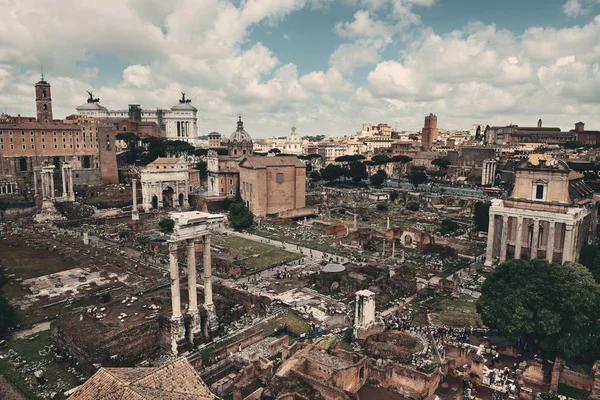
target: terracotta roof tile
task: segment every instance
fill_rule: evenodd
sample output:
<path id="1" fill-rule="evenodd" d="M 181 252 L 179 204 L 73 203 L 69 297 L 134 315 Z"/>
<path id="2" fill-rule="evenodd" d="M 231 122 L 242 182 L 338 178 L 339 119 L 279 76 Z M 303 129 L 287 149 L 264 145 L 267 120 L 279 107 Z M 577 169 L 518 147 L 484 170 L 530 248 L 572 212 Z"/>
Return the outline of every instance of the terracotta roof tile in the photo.
<path id="1" fill-rule="evenodd" d="M 295 156 L 246 156 L 239 165 L 243 167 L 258 169 L 269 167 L 282 166 L 291 166 L 303 168 L 305 164 Z"/>

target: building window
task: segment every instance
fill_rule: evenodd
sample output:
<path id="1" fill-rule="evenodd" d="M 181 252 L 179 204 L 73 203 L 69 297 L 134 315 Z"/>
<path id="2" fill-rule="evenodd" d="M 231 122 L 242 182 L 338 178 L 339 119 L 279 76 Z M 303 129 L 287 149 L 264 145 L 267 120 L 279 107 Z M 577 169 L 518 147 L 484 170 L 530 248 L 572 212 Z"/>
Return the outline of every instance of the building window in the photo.
<path id="1" fill-rule="evenodd" d="M 544 199 L 544 185 L 539 184 L 537 185 L 536 186 L 536 191 L 535 198 L 538 199 Z"/>
<path id="2" fill-rule="evenodd" d="M 231 179 L 229 179 L 229 185 L 233 185 L 233 180 Z"/>
<path id="3" fill-rule="evenodd" d="M 276 183 L 283 183 L 284 179 L 284 174 L 282 173 L 277 173 L 276 176 Z"/>

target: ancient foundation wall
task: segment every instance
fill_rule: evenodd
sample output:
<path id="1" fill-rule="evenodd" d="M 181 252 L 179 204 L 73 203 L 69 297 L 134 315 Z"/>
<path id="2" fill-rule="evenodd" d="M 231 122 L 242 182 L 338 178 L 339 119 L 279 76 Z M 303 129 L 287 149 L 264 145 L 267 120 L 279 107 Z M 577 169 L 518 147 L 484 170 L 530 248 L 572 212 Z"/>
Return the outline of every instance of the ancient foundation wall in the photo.
<path id="1" fill-rule="evenodd" d="M 358 363 L 348 368 L 337 371 L 334 378 L 336 387 L 351 393 L 355 393 L 359 391 L 362 386 L 366 383 L 367 376 L 366 357 Z"/>
<path id="2" fill-rule="evenodd" d="M 259 341 L 264 339 L 264 332 L 262 330 L 248 337 L 235 342 L 229 345 L 222 350 L 219 354 L 220 357 L 226 357 L 231 354 L 239 353 L 240 347 L 243 351 L 243 349 Z"/>
<path id="3" fill-rule="evenodd" d="M 288 346 L 289 340 L 289 336 L 285 335 L 280 338 L 272 341 L 268 346 L 269 350 L 269 354 L 272 356 L 276 354 L 281 351 L 284 346 Z"/>
<path id="4" fill-rule="evenodd" d="M 594 381 L 593 375 L 579 373 L 572 370 L 567 369 L 563 367 L 563 368 L 560 372 L 559 380 L 557 381 L 561 384 L 564 384 L 575 387 L 584 391 L 591 392 Z"/>
<path id="5" fill-rule="evenodd" d="M 441 374 L 437 369 L 434 373 L 427 374 L 413 369 L 408 366 L 398 364 L 386 365 L 380 367 L 370 364 L 368 378 L 376 379 L 383 387 L 394 387 L 403 395 L 407 397 L 419 399 L 427 399 L 431 398 L 438 387 L 441 379 Z"/>
<path id="6" fill-rule="evenodd" d="M 321 381 L 312 377 L 297 371 L 291 371 L 293 375 L 296 375 L 309 384 L 322 395 L 325 400 L 351 400 L 355 399 L 358 400 L 358 398 L 342 391 L 342 390 L 332 387 Z"/>

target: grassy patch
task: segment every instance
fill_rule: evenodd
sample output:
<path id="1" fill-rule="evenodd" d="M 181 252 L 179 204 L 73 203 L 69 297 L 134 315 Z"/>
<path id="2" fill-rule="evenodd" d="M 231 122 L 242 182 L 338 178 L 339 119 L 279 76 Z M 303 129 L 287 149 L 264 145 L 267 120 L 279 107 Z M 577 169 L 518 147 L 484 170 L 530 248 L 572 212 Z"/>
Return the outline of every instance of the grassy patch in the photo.
<path id="1" fill-rule="evenodd" d="M 468 296 L 461 296 L 458 298 L 440 297 L 434 298 L 426 304 L 431 309 L 430 316 L 432 323 L 436 325 L 443 325 L 455 327 L 475 327 L 482 326 L 481 318 L 476 310 L 475 299 Z"/>
<path id="2" fill-rule="evenodd" d="M 61 256 L 49 250 L 40 249 L 36 249 L 29 246 L 20 239 L 13 237 L 9 237 L 4 240 L 0 240 L 0 263 L 6 270 L 8 274 L 14 274 L 16 278 L 27 279 L 46 275 L 74 268 L 78 266 L 75 262 L 65 259 Z"/>
<path id="3" fill-rule="evenodd" d="M 14 350 L 30 367 L 34 365 L 39 369 L 44 370 L 45 383 L 39 387 L 32 377 L 32 372 L 27 371 L 22 368 L 15 368 L 14 363 L 7 357 L 0 359 L 0 373 L 3 375 L 24 393 L 26 397 L 34 399 L 41 398 L 37 389 L 44 389 L 61 393 L 70 388 L 74 387 L 78 384 L 76 379 L 72 374 L 67 371 L 67 364 L 58 364 L 53 361 L 53 352 L 46 352 L 44 348 L 51 344 L 49 336 L 51 332 L 45 331 L 35 335 L 35 339 L 31 340 L 28 338 L 11 340 L 6 347 Z M 6 356 L 6 348 L 1 352 Z M 61 394 L 56 398 L 62 398 Z"/>
<path id="4" fill-rule="evenodd" d="M 301 257 L 298 254 L 292 253 L 268 244 L 254 241 L 236 236 L 215 236 L 212 241 L 215 245 L 223 247 L 225 252 L 232 255 L 238 259 L 234 263 L 240 267 L 247 273 L 252 273 L 264 270 L 274 264 L 290 262 Z"/>
<path id="5" fill-rule="evenodd" d="M 564 384 L 558 384 L 558 394 L 566 396 L 566 397 L 578 400 L 587 400 L 589 397 L 589 393 L 583 390 Z"/>

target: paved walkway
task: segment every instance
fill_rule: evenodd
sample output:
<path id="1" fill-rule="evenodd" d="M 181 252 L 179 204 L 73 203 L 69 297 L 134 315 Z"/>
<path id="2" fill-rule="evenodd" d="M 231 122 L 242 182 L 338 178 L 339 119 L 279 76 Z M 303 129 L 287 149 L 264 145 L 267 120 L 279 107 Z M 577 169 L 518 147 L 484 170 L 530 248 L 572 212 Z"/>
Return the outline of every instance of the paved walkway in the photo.
<path id="1" fill-rule="evenodd" d="M 333 262 L 340 263 L 350 262 L 350 260 L 346 257 L 330 253 L 325 253 L 321 251 L 281 241 L 266 238 L 256 235 L 244 232 L 239 232 L 228 229 L 224 231 L 228 234 L 240 237 L 258 242 L 267 243 L 277 247 L 280 247 L 288 251 L 304 255 L 309 257 L 309 261 L 318 262 L 325 258 L 328 260 L 333 257 Z"/>

